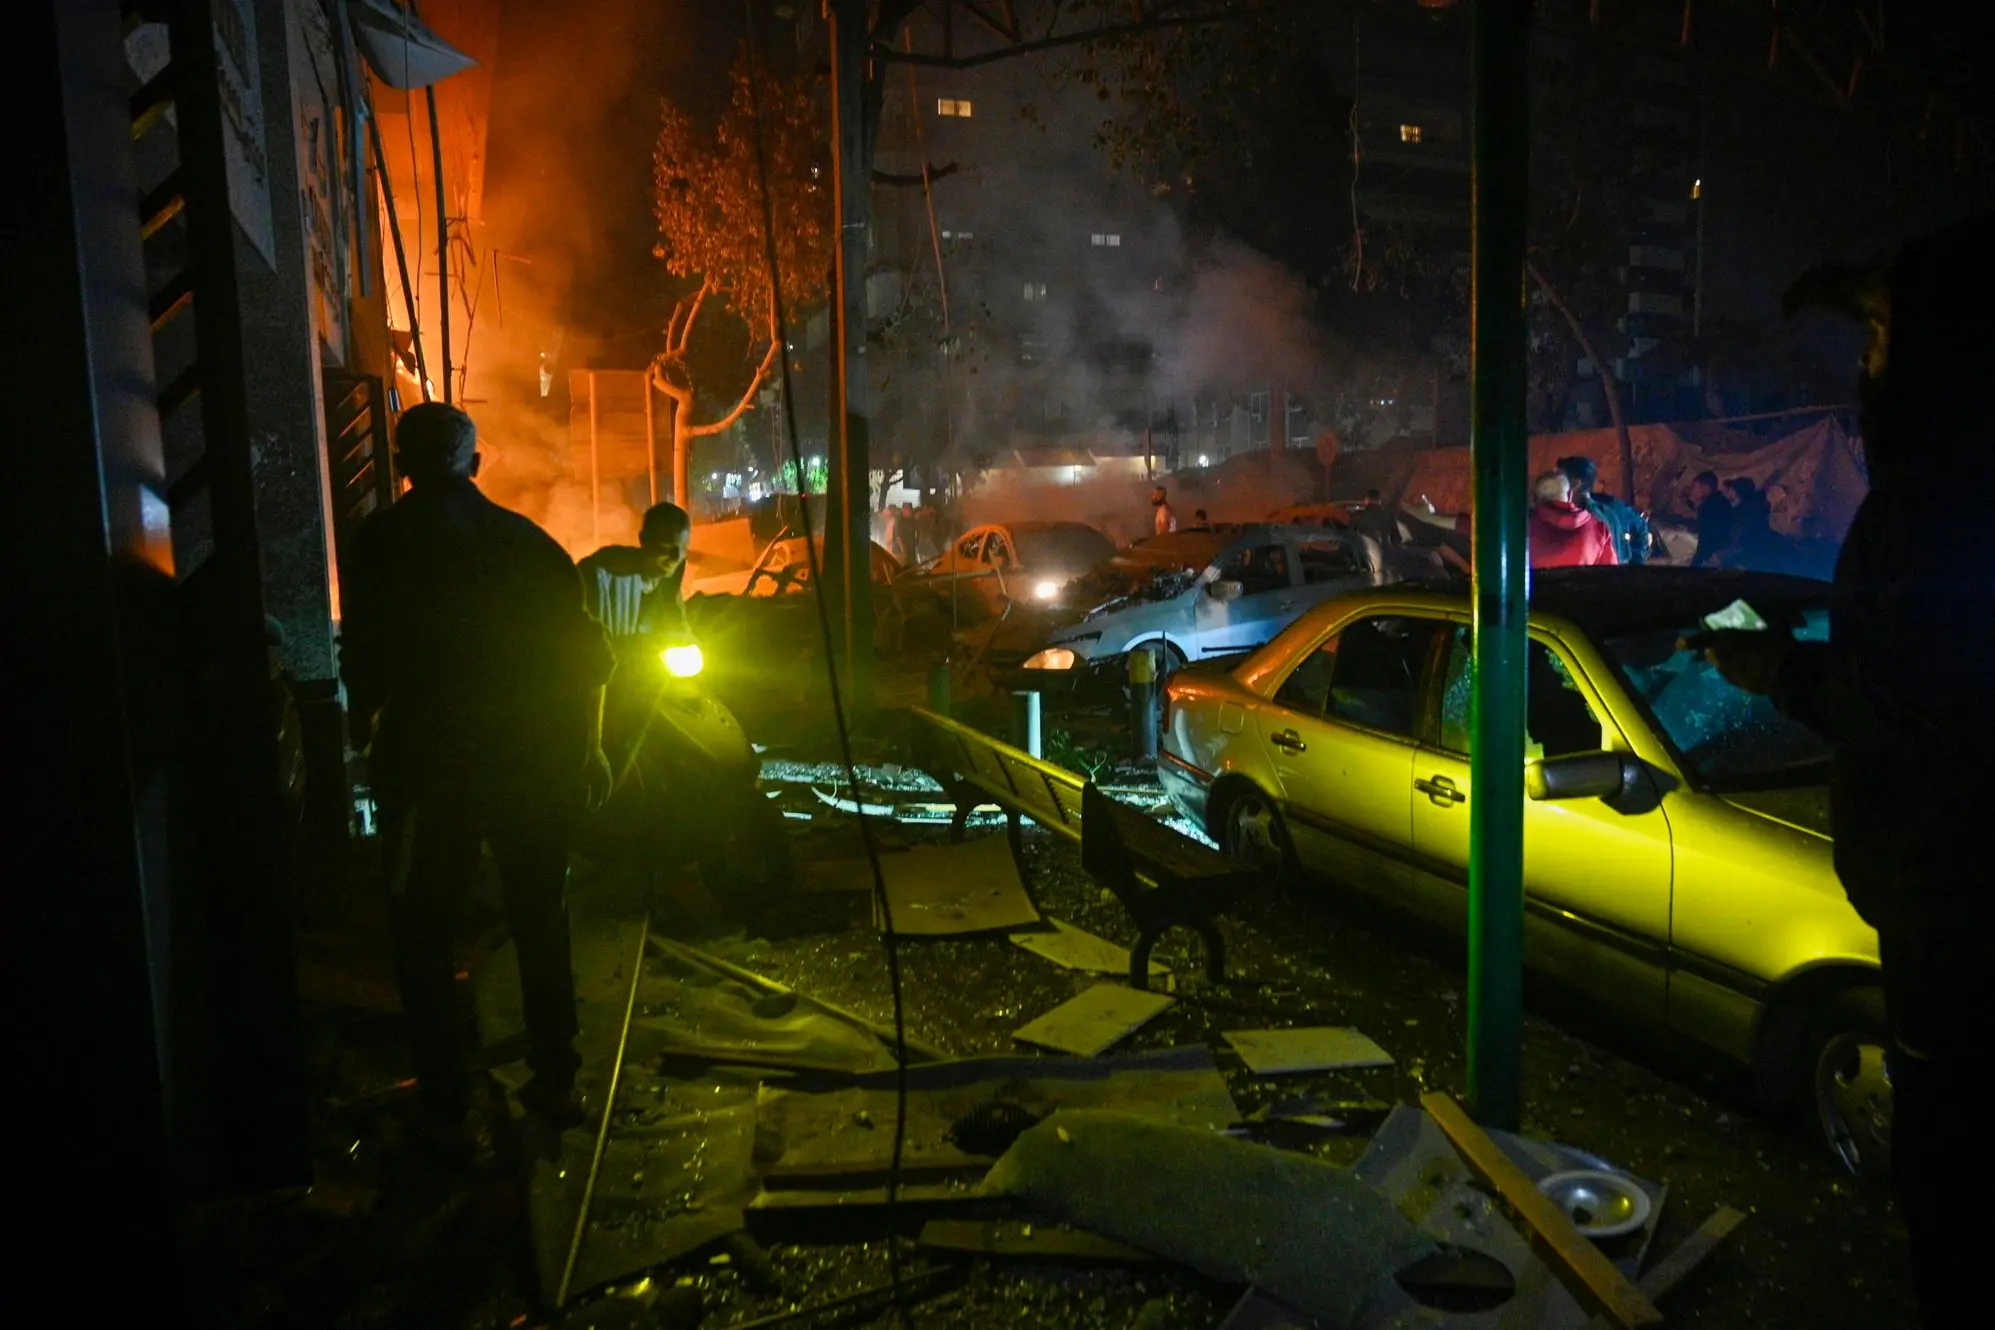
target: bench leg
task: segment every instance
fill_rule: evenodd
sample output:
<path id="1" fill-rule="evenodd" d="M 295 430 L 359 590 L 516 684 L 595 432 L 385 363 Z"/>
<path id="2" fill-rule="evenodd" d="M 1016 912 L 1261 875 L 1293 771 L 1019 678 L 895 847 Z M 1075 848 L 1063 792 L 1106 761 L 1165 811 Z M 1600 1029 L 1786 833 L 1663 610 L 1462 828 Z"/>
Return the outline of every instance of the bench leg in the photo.
<path id="1" fill-rule="evenodd" d="M 1206 973 L 1208 981 L 1216 984 L 1225 982 L 1225 948 L 1223 939 L 1215 922 L 1210 919 L 1193 926 L 1203 942 L 1206 964 Z"/>
<path id="2" fill-rule="evenodd" d="M 1140 935 L 1131 953 L 1130 986 L 1137 991 L 1147 991 L 1151 954 L 1159 938 L 1158 934 L 1145 932 Z"/>
<path id="3" fill-rule="evenodd" d="M 1022 889 L 1035 910 L 1043 915 L 1045 911 L 1038 898 L 1024 849 L 1022 834 L 1022 815 L 1007 810 L 1007 840 Z"/>

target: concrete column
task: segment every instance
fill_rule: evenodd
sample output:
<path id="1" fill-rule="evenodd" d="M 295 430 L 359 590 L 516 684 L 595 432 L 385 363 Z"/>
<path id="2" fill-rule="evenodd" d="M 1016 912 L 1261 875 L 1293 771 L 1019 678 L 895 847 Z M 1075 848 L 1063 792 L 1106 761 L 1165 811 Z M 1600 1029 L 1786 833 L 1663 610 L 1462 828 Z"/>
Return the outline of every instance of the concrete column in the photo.
<path id="1" fill-rule="evenodd" d="M 296 68 L 303 51 L 296 12 L 289 3 L 260 7 L 256 34 L 260 51 L 274 262 L 266 259 L 239 234 L 237 248 L 246 378 L 266 607 L 283 632 L 285 668 L 300 681 L 323 684 L 336 678 L 337 581 L 334 563 L 320 335 L 315 325 L 315 296 L 306 230 L 303 153 L 309 126 L 301 122 L 300 80 L 311 80 L 311 70 Z M 321 147 L 329 163 L 338 160 L 338 146 L 328 138 Z M 329 118 L 317 130 L 330 136 Z"/>

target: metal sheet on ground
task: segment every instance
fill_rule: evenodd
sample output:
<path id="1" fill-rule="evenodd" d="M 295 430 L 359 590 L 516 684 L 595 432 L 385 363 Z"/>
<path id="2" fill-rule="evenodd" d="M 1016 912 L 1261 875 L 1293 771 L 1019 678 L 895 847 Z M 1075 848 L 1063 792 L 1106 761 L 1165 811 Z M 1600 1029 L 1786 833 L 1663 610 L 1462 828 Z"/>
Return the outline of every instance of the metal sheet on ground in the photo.
<path id="1" fill-rule="evenodd" d="M 748 982 L 695 949 L 657 939 L 648 950 L 645 976 L 640 984 L 627 1057 L 638 1064 L 651 1064 L 664 1057 L 694 1061 L 706 1056 L 720 1061 L 824 1071 L 862 1071 L 892 1068 L 894 1055 L 868 1024 L 796 992 L 771 990 Z"/>
<path id="2" fill-rule="evenodd" d="M 1221 1325 L 1218 1330 L 1302 1330 L 1315 1324 L 1313 1320 L 1264 1292 L 1249 1287 Z"/>
<path id="3" fill-rule="evenodd" d="M 917 847 L 903 854 L 882 857 L 881 865 L 895 933 L 901 936 L 944 936 L 1013 930 L 1038 923 L 1041 917 L 1025 890 L 1005 837 L 983 836 L 952 845 Z"/>
<path id="4" fill-rule="evenodd" d="M 1371 1038 L 1350 1027 L 1308 1027 L 1227 1032 L 1223 1037 L 1256 1076 L 1392 1066 L 1395 1059 Z"/>
<path id="5" fill-rule="evenodd" d="M 966 1220 L 938 1219 L 928 1221 L 921 1230 L 918 1244 L 928 1249 L 1032 1260 L 1078 1260 L 1135 1264 L 1157 1264 L 1157 1258 L 1136 1248 L 1071 1227 L 1013 1220 Z"/>
<path id="6" fill-rule="evenodd" d="M 1236 1121 L 1238 1113 L 1209 1049 L 1203 1046 L 1100 1058 L 979 1058 L 910 1067 L 903 1167 L 909 1173 L 964 1160 L 966 1152 L 950 1138 L 955 1125 L 977 1111 L 1002 1106 L 1034 1122 L 1061 1108 L 1109 1108 L 1184 1126 L 1217 1131 Z M 816 1091 L 765 1085 L 758 1104 L 759 1161 L 766 1170 L 849 1176 L 850 1191 L 817 1193 L 825 1204 L 880 1184 L 890 1160 L 896 1096 L 893 1073 L 869 1073 L 854 1085 Z"/>
<path id="7" fill-rule="evenodd" d="M 1074 1055 L 1091 1056 L 1104 1051 L 1176 1003 L 1167 995 L 1132 989 L 1116 984 L 1099 984 L 1062 1004 L 1014 1032 L 1013 1037 L 1018 1041 Z"/>
<path id="8" fill-rule="evenodd" d="M 1064 968 L 1088 973 L 1126 975 L 1130 971 L 1131 953 L 1128 949 L 1057 919 L 1048 919 L 1050 931 L 1011 934 L 1009 941 Z M 1148 972 L 1151 977 L 1163 977 L 1170 973 L 1167 966 L 1152 959 Z"/>
<path id="9" fill-rule="evenodd" d="M 1386 1195 L 1407 1215 L 1440 1240 L 1483 1251 L 1501 1261 L 1516 1280 L 1516 1292 L 1504 1305 L 1486 1312 L 1450 1312 L 1447 1323 L 1465 1330 L 1579 1330 L 1590 1318 L 1478 1184 L 1440 1128 L 1419 1108 L 1401 1105 L 1391 1113 L 1351 1171 Z M 1600 1247 L 1630 1279 L 1638 1270 L 1663 1208 L 1668 1188 L 1631 1175 L 1581 1151 L 1504 1132 L 1490 1132 L 1497 1144 L 1534 1181 L 1555 1172 L 1581 1168 L 1604 1168 L 1630 1177 L 1653 1201 L 1649 1222 L 1638 1232 Z M 1432 1324 L 1435 1314 L 1395 1288 L 1368 1309 L 1360 1324 L 1363 1330 L 1403 1330 Z"/>
<path id="10" fill-rule="evenodd" d="M 607 1144 L 572 1284 L 574 1292 L 584 1292 L 695 1251 L 745 1226 L 744 1209 L 757 1190 L 752 1160 L 755 1120 L 753 1078 L 696 1083 L 668 1082 L 650 1087 L 635 1087 L 618 1097 L 619 1124 Z M 571 1234 L 575 1203 L 588 1167 L 591 1140 L 586 1132 L 564 1135 L 560 1160 L 538 1162 L 532 1185 L 536 1258 L 543 1280 L 557 1279 Z"/>

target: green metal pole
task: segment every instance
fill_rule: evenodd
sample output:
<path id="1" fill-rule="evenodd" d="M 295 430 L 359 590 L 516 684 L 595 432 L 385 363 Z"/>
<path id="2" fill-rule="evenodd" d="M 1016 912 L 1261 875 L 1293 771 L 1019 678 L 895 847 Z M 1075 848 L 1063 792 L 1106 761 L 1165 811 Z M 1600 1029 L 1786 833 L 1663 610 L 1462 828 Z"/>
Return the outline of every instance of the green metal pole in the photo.
<path id="1" fill-rule="evenodd" d="M 1526 539 L 1528 447 L 1525 416 L 1527 331 L 1524 298 L 1528 147 L 1527 0 L 1473 0 L 1472 157 L 1471 435 L 1474 478 L 1474 677 L 1470 815 L 1468 1091 L 1472 1113 L 1487 1126 L 1516 1129 L 1521 1105 L 1522 908 L 1527 579 Z"/>
<path id="2" fill-rule="evenodd" d="M 856 712 L 868 711 L 872 698 L 874 627 L 871 600 L 871 506 L 865 286 L 871 183 L 863 147 L 863 94 L 868 26 L 868 0 L 834 0 L 828 8 L 834 144 L 833 183 L 839 227 L 834 270 L 832 371 L 835 409 L 830 432 L 832 481 L 827 498 L 827 527 L 836 526 L 836 541 L 827 532 L 826 563 L 834 567 L 843 621 L 842 649 L 847 704 Z"/>

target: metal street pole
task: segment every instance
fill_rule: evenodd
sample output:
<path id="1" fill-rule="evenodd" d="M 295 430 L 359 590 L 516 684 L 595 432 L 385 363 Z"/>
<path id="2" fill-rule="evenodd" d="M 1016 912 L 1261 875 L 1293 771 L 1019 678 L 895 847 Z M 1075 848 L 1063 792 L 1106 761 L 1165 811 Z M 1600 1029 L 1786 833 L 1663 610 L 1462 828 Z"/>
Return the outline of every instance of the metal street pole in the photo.
<path id="1" fill-rule="evenodd" d="M 438 222 L 438 250 L 439 322 L 443 378 L 443 399 L 446 404 L 455 404 L 451 355 L 448 230 L 441 135 L 434 84 L 424 87 L 432 140 L 433 174 Z"/>
<path id="2" fill-rule="evenodd" d="M 834 146 L 833 183 L 838 225 L 833 288 L 831 467 L 833 478 L 827 498 L 827 531 L 825 555 L 843 614 L 844 675 L 847 700 L 855 710 L 865 710 L 871 699 L 873 627 L 871 601 L 870 469 L 865 348 L 866 322 L 865 268 L 867 260 L 871 181 L 863 167 L 862 95 L 868 27 L 868 0 L 834 0 L 828 5 Z"/>
<path id="3" fill-rule="evenodd" d="M 1516 1129 L 1521 1105 L 1524 747 L 1528 572 L 1526 546 L 1528 446 L 1525 414 L 1527 337 L 1524 272 L 1528 194 L 1528 0 L 1474 0 L 1472 14 L 1472 206 L 1471 453 L 1475 484 L 1473 522 L 1474 677 L 1470 807 L 1468 1092 L 1473 1115 L 1493 1128 Z"/>

